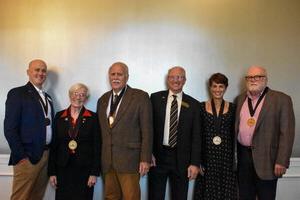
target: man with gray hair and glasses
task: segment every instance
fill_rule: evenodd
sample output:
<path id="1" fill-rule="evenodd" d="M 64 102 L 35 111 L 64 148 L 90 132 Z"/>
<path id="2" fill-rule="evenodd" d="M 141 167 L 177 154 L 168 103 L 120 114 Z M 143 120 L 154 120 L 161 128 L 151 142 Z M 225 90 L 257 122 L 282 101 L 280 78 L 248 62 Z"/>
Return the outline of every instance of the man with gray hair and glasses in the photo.
<path id="1" fill-rule="evenodd" d="M 277 180 L 285 174 L 289 164 L 295 133 L 295 119 L 291 97 L 281 92 L 270 89 L 267 85 L 268 78 L 266 69 L 260 66 L 251 66 L 248 71 L 245 77 L 246 83 L 246 91 L 237 97 L 237 107 L 235 127 L 237 140 L 238 175 L 239 195 L 239 200 L 254 200 L 257 198 L 260 200 L 275 200 L 276 194 Z"/>

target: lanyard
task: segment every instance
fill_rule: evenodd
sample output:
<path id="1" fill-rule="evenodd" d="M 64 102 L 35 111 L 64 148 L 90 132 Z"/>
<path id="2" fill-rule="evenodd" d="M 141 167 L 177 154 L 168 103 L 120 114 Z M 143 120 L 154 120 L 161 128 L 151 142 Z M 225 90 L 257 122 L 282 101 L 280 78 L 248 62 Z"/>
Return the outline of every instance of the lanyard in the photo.
<path id="1" fill-rule="evenodd" d="M 48 114 L 48 105 L 47 94 L 45 93 L 44 97 L 45 95 L 45 104 L 44 102 L 40 95 L 38 93 L 38 96 L 39 100 L 42 105 L 45 115 L 46 117 Z"/>
<path id="2" fill-rule="evenodd" d="M 69 122 L 69 128 L 68 133 L 71 139 L 76 139 L 77 135 L 78 135 L 79 129 L 82 123 L 82 120 L 83 114 L 85 110 L 85 109 L 83 106 L 82 108 L 77 119 L 75 124 L 72 123 L 72 119 L 70 111 L 71 108 L 69 108 L 67 112 L 68 112 L 68 118 L 70 119 Z"/>
<path id="3" fill-rule="evenodd" d="M 114 98 L 115 98 L 113 94 L 113 90 L 112 92 L 111 99 L 110 109 L 109 116 L 113 116 L 114 115 L 118 105 L 125 91 L 125 87 L 124 87 L 121 92 L 119 96 L 118 94 L 116 98 L 117 98 L 114 102 Z"/>
<path id="4" fill-rule="evenodd" d="M 262 94 L 259 98 L 254 108 L 253 109 L 252 103 L 250 98 L 248 96 L 248 105 L 250 116 L 253 117 L 256 111 L 258 106 L 264 97 L 268 90 L 268 87 L 266 87 Z"/>
<path id="5" fill-rule="evenodd" d="M 222 101 L 221 106 L 219 112 L 217 116 L 217 113 L 215 105 L 213 98 L 211 101 L 211 105 L 214 118 L 214 124 L 217 132 L 215 133 L 220 134 L 221 122 L 221 114 L 223 114 L 225 102 L 222 98 Z"/>

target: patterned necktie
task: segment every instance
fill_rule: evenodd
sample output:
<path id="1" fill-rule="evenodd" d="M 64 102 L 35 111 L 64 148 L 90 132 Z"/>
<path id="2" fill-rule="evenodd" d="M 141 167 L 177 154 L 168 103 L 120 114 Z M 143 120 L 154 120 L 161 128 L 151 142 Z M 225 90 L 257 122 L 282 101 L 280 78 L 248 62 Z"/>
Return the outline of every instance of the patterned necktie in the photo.
<path id="1" fill-rule="evenodd" d="M 171 147 L 175 147 L 177 142 L 177 134 L 178 116 L 178 109 L 177 96 L 175 95 L 173 95 L 173 100 L 171 104 L 170 119 L 169 136 L 169 146 Z"/>
<path id="2" fill-rule="evenodd" d="M 117 100 L 118 96 L 116 93 L 113 98 L 113 104 L 115 104 Z"/>

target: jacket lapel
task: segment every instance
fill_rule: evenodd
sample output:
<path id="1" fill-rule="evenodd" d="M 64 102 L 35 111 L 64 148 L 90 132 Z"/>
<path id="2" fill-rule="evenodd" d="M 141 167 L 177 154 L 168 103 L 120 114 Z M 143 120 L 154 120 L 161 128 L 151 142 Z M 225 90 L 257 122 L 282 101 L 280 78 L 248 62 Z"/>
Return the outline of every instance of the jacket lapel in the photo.
<path id="1" fill-rule="evenodd" d="M 162 94 L 160 99 L 158 100 L 160 101 L 159 105 L 161 105 L 160 114 L 160 116 L 163 116 L 164 121 L 162 122 L 165 122 L 166 111 L 166 107 L 168 98 L 168 91 L 164 91 Z"/>
<path id="2" fill-rule="evenodd" d="M 178 128 L 182 127 L 181 124 L 182 120 L 183 122 L 186 116 L 186 112 L 188 111 L 189 107 L 189 103 L 187 98 L 185 94 L 183 92 L 182 99 L 180 110 L 178 125 Z"/>
<path id="3" fill-rule="evenodd" d="M 127 86 L 127 88 L 125 92 L 123 97 L 122 98 L 119 108 L 117 112 L 117 115 L 115 120 L 113 124 L 112 123 L 112 128 L 119 122 L 122 117 L 126 112 L 127 109 L 132 101 L 133 96 L 133 92 L 131 88 L 132 87 Z"/>
<path id="4" fill-rule="evenodd" d="M 104 109 L 100 110 L 100 121 L 105 123 L 100 124 L 106 129 L 109 130 L 110 128 L 107 116 L 107 108 L 109 103 L 110 95 L 111 97 L 111 92 L 107 92 L 103 98 L 102 105 L 100 107 Z"/>
<path id="5" fill-rule="evenodd" d="M 257 129 L 262 122 L 265 117 L 264 117 L 267 112 L 269 112 L 271 103 L 272 103 L 271 100 L 272 92 L 269 88 L 269 90 L 266 94 L 262 107 L 261 111 L 260 112 L 258 117 L 257 122 L 255 129 L 254 133 Z"/>
<path id="6" fill-rule="evenodd" d="M 36 105 L 35 107 L 38 111 L 38 112 L 44 116 L 44 112 L 41 104 L 39 100 L 39 95 L 37 91 L 33 85 L 29 82 L 26 85 L 28 94 L 30 95 L 33 100 L 34 98 L 34 101 Z"/>

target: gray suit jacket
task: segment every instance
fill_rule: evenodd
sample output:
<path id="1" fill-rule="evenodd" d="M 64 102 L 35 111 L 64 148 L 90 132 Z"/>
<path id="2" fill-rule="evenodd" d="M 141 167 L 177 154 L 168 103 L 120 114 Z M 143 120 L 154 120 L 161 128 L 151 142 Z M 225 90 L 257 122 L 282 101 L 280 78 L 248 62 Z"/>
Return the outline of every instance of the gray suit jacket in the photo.
<path id="1" fill-rule="evenodd" d="M 152 126 L 152 109 L 150 100 L 148 94 L 141 90 L 131 88 L 128 86 L 125 92 L 119 107 L 116 118 L 110 129 L 106 112 L 109 101 L 111 95 L 111 91 L 107 92 L 101 97 L 99 99 L 97 105 L 97 112 L 101 129 L 102 141 L 102 172 L 105 173 L 112 167 L 118 172 L 127 173 L 137 173 L 139 170 L 139 162 L 151 162 L 153 129 Z"/>
<path id="2" fill-rule="evenodd" d="M 295 119 L 291 97 L 283 93 L 269 89 L 265 97 L 261 112 L 260 112 L 254 132 L 252 143 L 252 151 L 254 166 L 257 174 L 261 179 L 268 180 L 276 178 L 274 174 L 274 165 L 278 164 L 289 167 L 289 162 L 292 150 L 295 132 Z M 243 104 L 246 98 L 246 93 L 242 93 L 237 99 L 237 107 L 235 127 L 236 133 L 237 135 L 239 131 L 240 113 Z"/>

